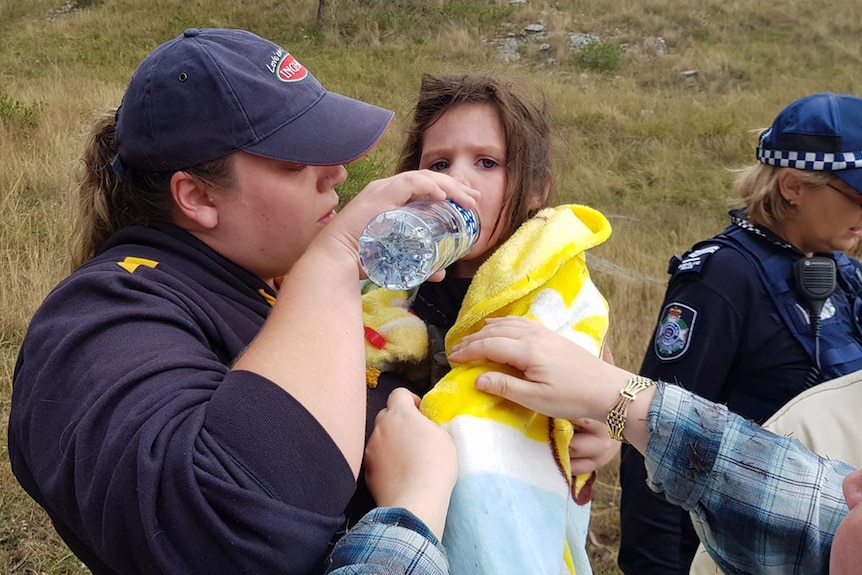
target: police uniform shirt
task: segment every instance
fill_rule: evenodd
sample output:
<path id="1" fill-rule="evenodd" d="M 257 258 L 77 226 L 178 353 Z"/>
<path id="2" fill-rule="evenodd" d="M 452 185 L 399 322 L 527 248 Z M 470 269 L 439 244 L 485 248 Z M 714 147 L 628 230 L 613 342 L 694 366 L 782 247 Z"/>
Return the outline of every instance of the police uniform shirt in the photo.
<path id="1" fill-rule="evenodd" d="M 645 376 L 678 384 L 710 400 L 727 404 L 731 410 L 761 424 L 779 407 L 803 390 L 811 362 L 806 352 L 786 327 L 758 274 L 744 255 L 732 248 L 714 245 L 714 250 L 702 254 L 685 269 L 678 269 L 671 281 L 640 371 Z"/>
<path id="2" fill-rule="evenodd" d="M 755 269 L 745 255 L 730 247 L 706 244 L 707 249 L 688 253 L 671 280 L 640 369 L 641 375 L 680 385 L 710 400 L 727 404 L 730 410 L 761 423 L 791 398 L 803 390 L 811 362 L 806 352 L 789 331 Z M 620 483 L 622 489 L 620 566 L 625 574 L 651 575 L 686 574 L 699 541 L 687 513 L 671 504 L 647 487 L 643 458 L 633 449 L 624 445 L 621 456 Z"/>

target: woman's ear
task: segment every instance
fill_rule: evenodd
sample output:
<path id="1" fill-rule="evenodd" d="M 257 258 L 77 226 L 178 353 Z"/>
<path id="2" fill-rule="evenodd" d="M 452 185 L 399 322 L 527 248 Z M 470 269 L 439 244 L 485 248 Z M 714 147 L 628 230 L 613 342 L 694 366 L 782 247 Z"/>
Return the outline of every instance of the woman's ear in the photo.
<path id="1" fill-rule="evenodd" d="M 779 191 L 783 198 L 792 206 L 799 204 L 802 199 L 803 194 L 806 184 L 791 170 L 787 169 L 783 169 L 779 171 L 777 178 L 778 179 Z"/>
<path id="2" fill-rule="evenodd" d="M 215 228 L 218 223 L 218 211 L 211 194 L 211 188 L 201 180 L 191 176 L 184 171 L 174 172 L 171 178 L 170 187 L 176 208 L 180 217 L 193 225 L 207 230 Z"/>
<path id="3" fill-rule="evenodd" d="M 529 208 L 531 212 L 536 212 L 547 206 L 551 191 L 552 184 L 552 180 L 550 172 L 546 175 L 546 181 L 541 195 L 534 195 L 530 200 L 530 204 Z"/>

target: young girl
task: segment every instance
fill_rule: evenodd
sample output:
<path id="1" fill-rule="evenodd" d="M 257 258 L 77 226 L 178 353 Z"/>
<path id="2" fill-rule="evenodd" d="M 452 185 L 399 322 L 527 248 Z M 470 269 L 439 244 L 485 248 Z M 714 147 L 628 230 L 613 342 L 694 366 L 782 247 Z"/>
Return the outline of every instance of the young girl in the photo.
<path id="1" fill-rule="evenodd" d="M 419 358 L 426 369 L 408 371 L 400 364 L 385 364 L 370 393 L 369 409 L 374 409 L 394 386 L 406 386 L 421 396 L 436 386 L 423 401 L 423 412 L 452 429 L 468 421 L 450 410 L 469 405 L 468 412 L 485 400 L 469 395 L 470 382 L 462 387 L 458 370 L 450 373 L 444 352 L 454 340 L 473 330 L 483 316 L 514 312 L 546 317 L 556 328 L 600 355 L 604 351 L 607 305 L 590 282 L 583 260 L 583 250 L 605 240 L 611 231 L 607 222 L 598 212 L 582 206 L 564 206 L 551 210 L 551 147 L 545 106 L 517 92 L 511 84 L 483 75 L 424 76 L 419 97 L 397 171 L 422 169 L 445 174 L 482 192 L 477 206 L 482 234 L 469 254 L 448 268 L 443 282 L 422 284 L 410 299 L 410 310 L 426 324 L 431 348 Z M 490 513 L 481 527 L 469 516 L 455 530 L 458 538 L 445 541 L 454 573 L 471 572 L 465 562 L 478 563 L 485 572 L 517 572 L 530 553 L 515 553 L 520 545 L 491 533 L 494 510 L 506 506 L 502 500 Z M 563 472 L 586 477 L 614 457 L 618 449 L 603 423 L 586 420 L 577 423 L 583 432 L 574 434 Z M 471 484 L 471 462 L 465 454 L 468 447 L 462 444 L 459 459 L 461 474 L 453 498 L 477 509 L 484 490 Z M 488 533 L 478 545 L 493 544 L 482 552 L 458 550 L 464 542 L 464 523 Z M 560 572 L 562 554 L 545 560 L 555 566 L 525 565 L 526 573 Z M 492 556 L 501 546 L 508 546 L 511 552 L 522 557 L 504 567 Z M 571 321 L 573 308 L 595 319 L 589 328 Z M 507 448 L 512 467 L 522 460 L 527 448 Z M 582 535 L 586 534 L 589 505 L 577 508 Z M 582 504 L 589 500 L 589 487 L 577 485 Z M 482 406 L 491 419 L 505 407 Z M 551 536 L 565 535 L 564 515 L 558 532 Z M 521 533 L 517 540 L 527 542 L 530 534 Z M 583 554 L 583 542 L 571 552 Z M 581 561 L 580 574 L 590 568 Z M 555 465 L 549 473 L 561 477 Z M 565 516 L 565 501 L 557 506 Z M 544 445 L 541 457 L 552 452 Z M 534 523 L 527 531 L 539 533 Z M 524 514 L 524 527 L 531 522 Z M 490 433 L 507 433 L 496 428 Z"/>

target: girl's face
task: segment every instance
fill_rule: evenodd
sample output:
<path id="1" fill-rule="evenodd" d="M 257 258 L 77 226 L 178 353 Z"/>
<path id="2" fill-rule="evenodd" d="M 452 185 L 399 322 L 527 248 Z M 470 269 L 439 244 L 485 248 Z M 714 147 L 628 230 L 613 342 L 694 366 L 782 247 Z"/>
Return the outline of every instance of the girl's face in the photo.
<path id="1" fill-rule="evenodd" d="M 289 163 L 241 152 L 234 155 L 235 186 L 212 196 L 218 211 L 218 223 L 207 243 L 228 258 L 249 270 L 265 281 L 284 275 L 304 252 L 313 239 L 334 216 L 339 200 L 334 187 L 346 179 L 346 169 L 342 166 L 312 166 Z"/>
<path id="2" fill-rule="evenodd" d="M 847 251 L 853 248 L 862 233 L 862 206 L 857 202 L 862 200 L 862 196 L 838 178 L 833 178 L 830 182 L 821 186 L 808 187 L 795 199 L 797 207 L 796 217 L 789 221 L 784 231 L 785 238 L 804 253 L 809 254 L 818 252 Z"/>
<path id="3" fill-rule="evenodd" d="M 480 265 L 489 257 L 496 246 L 499 230 L 491 235 L 503 206 L 507 181 L 506 164 L 506 143 L 504 127 L 493 105 L 482 103 L 462 103 L 449 108 L 423 133 L 423 144 L 419 167 L 448 174 L 457 180 L 481 192 L 477 208 L 481 225 L 480 237 L 469 254 L 454 264 L 452 270 L 459 277 L 472 277 Z"/>

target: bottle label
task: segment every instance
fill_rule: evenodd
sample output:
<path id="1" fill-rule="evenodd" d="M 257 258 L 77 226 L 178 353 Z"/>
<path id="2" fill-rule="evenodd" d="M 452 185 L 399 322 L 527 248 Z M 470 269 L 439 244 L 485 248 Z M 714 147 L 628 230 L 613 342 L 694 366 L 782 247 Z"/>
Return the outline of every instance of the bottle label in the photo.
<path id="1" fill-rule="evenodd" d="M 475 217 L 473 212 L 465 209 L 451 199 L 447 199 L 446 201 L 456 208 L 456 209 L 461 216 L 465 223 L 467 233 L 470 238 L 475 237 L 479 232 L 477 219 Z"/>

